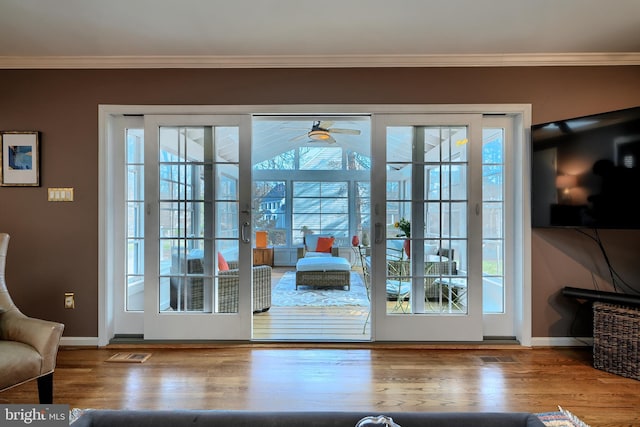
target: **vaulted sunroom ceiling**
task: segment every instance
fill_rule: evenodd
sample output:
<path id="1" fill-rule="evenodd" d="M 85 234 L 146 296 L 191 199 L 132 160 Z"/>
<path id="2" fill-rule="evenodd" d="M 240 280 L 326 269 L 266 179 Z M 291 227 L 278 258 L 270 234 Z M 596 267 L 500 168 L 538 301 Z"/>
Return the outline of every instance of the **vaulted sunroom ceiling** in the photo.
<path id="1" fill-rule="evenodd" d="M 354 152 L 367 157 L 371 157 L 372 136 L 371 123 L 371 115 L 367 114 L 354 115 L 254 115 L 252 134 L 253 165 L 257 164 L 303 146 L 314 147 L 339 147 L 345 152 Z M 393 162 L 411 162 L 412 158 L 411 145 L 406 144 L 407 140 L 412 138 L 413 126 L 388 128 L 386 137 L 387 153 L 393 153 Z M 441 143 L 449 138 L 455 138 L 454 134 L 462 129 L 458 127 L 452 127 L 449 132 L 443 131 L 443 127 L 438 127 L 438 132 L 423 134 L 427 161 L 440 161 L 442 154 L 437 149 Z M 336 132 L 329 132 L 330 136 L 334 141 L 316 140 L 309 137 L 309 133 L 318 122 Z M 452 148 L 451 156 L 455 156 L 454 152 L 460 144 L 456 144 Z"/>
<path id="2" fill-rule="evenodd" d="M 357 115 L 342 116 L 328 115 L 291 115 L 287 116 L 277 115 L 260 115 L 254 116 L 252 133 L 253 165 L 273 158 L 302 146 L 325 147 L 339 147 L 346 151 L 355 151 L 370 158 L 371 152 L 371 126 L 370 115 Z M 330 137 L 336 141 L 314 140 L 310 138 L 308 134 L 316 122 L 320 122 L 324 125 L 329 124 L 328 129 L 348 130 L 348 133 L 329 132 Z"/>

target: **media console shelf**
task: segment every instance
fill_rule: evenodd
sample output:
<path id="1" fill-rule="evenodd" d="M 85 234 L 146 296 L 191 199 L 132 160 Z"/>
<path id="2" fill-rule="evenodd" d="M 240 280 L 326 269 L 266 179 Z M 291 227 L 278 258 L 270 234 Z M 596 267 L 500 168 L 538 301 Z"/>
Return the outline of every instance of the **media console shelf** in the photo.
<path id="1" fill-rule="evenodd" d="M 609 292 L 592 290 L 572 287 L 563 287 L 562 293 L 564 296 L 571 297 L 578 299 L 583 299 L 594 302 L 595 301 L 634 306 L 640 306 L 640 295 L 632 295 L 613 292 Z"/>

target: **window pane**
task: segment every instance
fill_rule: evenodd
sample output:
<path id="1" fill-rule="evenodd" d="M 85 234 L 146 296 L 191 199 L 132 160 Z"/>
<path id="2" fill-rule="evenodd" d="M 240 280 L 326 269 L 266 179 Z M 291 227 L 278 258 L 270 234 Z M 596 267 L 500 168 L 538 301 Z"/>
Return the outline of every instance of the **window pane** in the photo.
<path id="1" fill-rule="evenodd" d="M 387 163 L 402 162 L 411 162 L 412 158 L 412 153 L 414 134 L 413 127 L 409 126 L 400 126 L 396 127 L 387 127 Z"/>
<path id="2" fill-rule="evenodd" d="M 339 170 L 343 169 L 342 147 L 301 147 L 299 150 L 300 161 L 299 170 Z"/>
<path id="3" fill-rule="evenodd" d="M 127 198 L 126 205 L 126 235 L 127 239 L 126 254 L 126 279 L 125 284 L 126 288 L 125 295 L 126 299 L 125 303 L 127 311 L 142 311 L 144 307 L 144 186 L 144 129 L 126 129 L 126 166 L 127 170 L 126 179 Z"/>
<path id="4" fill-rule="evenodd" d="M 131 164 L 127 166 L 127 198 L 130 200 L 144 200 L 144 165 L 131 165 Z"/>
<path id="5" fill-rule="evenodd" d="M 347 183 L 345 182 L 321 182 L 321 197 L 348 197 Z"/>
<path id="6" fill-rule="evenodd" d="M 349 151 L 347 155 L 348 159 L 347 170 L 370 170 L 371 166 L 371 160 L 370 156 L 364 155 L 360 153 L 353 151 Z"/>
<path id="7" fill-rule="evenodd" d="M 293 223 L 293 230 L 306 230 L 316 233 L 333 234 L 337 237 L 346 237 L 349 233 L 349 217 L 348 184 L 344 182 L 293 182 L 294 196 L 292 201 Z M 294 244 L 300 242 L 302 236 L 296 237 L 294 232 Z"/>
<path id="8" fill-rule="evenodd" d="M 126 129 L 127 159 L 127 164 L 140 164 L 144 162 L 144 131 L 141 129 Z"/>
<path id="9" fill-rule="evenodd" d="M 503 313 L 505 308 L 504 275 L 504 214 L 504 128 L 483 128 L 482 165 L 483 233 L 482 272 L 483 278 L 483 313 Z"/>
<path id="10" fill-rule="evenodd" d="M 295 213 L 310 212 L 320 212 L 321 199 L 317 198 L 293 198 L 293 210 Z"/>
<path id="11" fill-rule="evenodd" d="M 216 235 L 220 237 L 233 238 L 237 238 L 239 235 L 238 225 L 239 211 L 237 202 L 220 202 L 216 204 Z"/>
<path id="12" fill-rule="evenodd" d="M 486 165 L 482 167 L 483 175 L 483 200 L 488 201 L 503 201 L 503 177 L 504 175 L 503 166 L 499 165 Z"/>
<path id="13" fill-rule="evenodd" d="M 345 199 L 322 199 L 321 212 L 326 213 L 348 213 L 348 201 L 345 197 Z"/>
<path id="14" fill-rule="evenodd" d="M 293 197 L 320 197 L 320 182 L 294 182 L 293 191 Z"/>
<path id="15" fill-rule="evenodd" d="M 268 245 L 273 246 L 283 246 L 287 244 L 286 199 L 286 185 L 284 181 L 254 181 L 253 186 L 253 224 L 254 230 L 267 230 Z"/>
<path id="16" fill-rule="evenodd" d="M 295 169 L 295 150 L 291 150 L 284 153 L 275 156 L 267 160 L 262 161 L 253 166 L 255 170 L 291 170 Z"/>
<path id="17" fill-rule="evenodd" d="M 215 144 L 216 152 L 215 161 L 220 162 L 224 162 L 235 163 L 239 162 L 239 127 L 234 126 L 234 127 L 214 127 L 215 137 Z"/>
<path id="18" fill-rule="evenodd" d="M 216 166 L 217 178 L 216 183 L 217 187 L 216 190 L 216 200 L 238 200 L 238 186 L 239 166 L 235 164 L 220 164 Z"/>

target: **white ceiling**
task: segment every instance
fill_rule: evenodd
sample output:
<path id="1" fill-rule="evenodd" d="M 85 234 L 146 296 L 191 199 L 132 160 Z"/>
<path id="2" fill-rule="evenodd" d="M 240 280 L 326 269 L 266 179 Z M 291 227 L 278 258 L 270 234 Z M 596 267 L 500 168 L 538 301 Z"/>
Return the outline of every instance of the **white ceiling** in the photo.
<path id="1" fill-rule="evenodd" d="M 379 66 L 522 65 L 597 65 L 640 64 L 640 0 L 237 0 L 0 0 L 0 68 L 176 67 Z"/>

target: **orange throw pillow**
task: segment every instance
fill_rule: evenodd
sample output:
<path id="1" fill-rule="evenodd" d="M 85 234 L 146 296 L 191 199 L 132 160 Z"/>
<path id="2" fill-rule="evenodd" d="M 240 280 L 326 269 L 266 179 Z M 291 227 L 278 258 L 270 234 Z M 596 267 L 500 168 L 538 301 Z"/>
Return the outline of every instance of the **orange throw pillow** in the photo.
<path id="1" fill-rule="evenodd" d="M 331 237 L 319 237 L 318 240 L 316 248 L 316 252 L 318 252 L 331 253 L 332 249 L 332 246 L 334 242 L 335 238 Z"/>
<path id="2" fill-rule="evenodd" d="M 217 253 L 218 259 L 218 267 L 219 271 L 225 271 L 229 270 L 229 266 L 227 262 L 223 256 L 220 252 Z"/>

